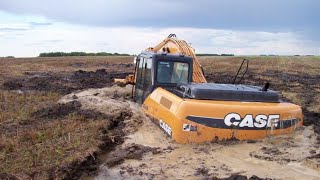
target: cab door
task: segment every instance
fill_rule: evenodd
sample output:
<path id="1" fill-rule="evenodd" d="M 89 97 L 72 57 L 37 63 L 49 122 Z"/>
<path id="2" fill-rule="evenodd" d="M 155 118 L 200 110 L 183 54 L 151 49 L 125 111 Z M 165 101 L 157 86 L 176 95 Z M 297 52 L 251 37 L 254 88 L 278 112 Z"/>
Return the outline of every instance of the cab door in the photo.
<path id="1" fill-rule="evenodd" d="M 139 56 L 141 57 L 138 59 L 137 60 L 137 67 L 136 78 L 135 89 L 134 96 L 135 100 L 138 104 L 142 104 L 143 98 L 143 85 L 142 87 L 143 81 L 143 77 L 142 75 L 143 71 L 144 57 Z"/>
<path id="2" fill-rule="evenodd" d="M 147 58 L 142 56 L 141 55 L 139 60 L 138 58 L 138 62 L 137 65 L 138 65 L 137 69 L 135 91 L 135 101 L 140 104 L 143 104 L 144 101 L 147 97 L 152 91 L 153 81 L 152 64 L 152 58 Z"/>

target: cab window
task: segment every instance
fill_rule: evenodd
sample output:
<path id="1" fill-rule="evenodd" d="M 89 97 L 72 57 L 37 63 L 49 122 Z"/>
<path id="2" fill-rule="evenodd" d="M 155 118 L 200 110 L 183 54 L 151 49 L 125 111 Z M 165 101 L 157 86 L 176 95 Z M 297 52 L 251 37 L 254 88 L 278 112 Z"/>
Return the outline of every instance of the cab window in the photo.
<path id="1" fill-rule="evenodd" d="M 160 83 L 164 83 L 168 84 L 171 83 L 175 83 L 188 82 L 189 70 L 189 65 L 188 63 L 180 62 L 160 61 L 158 61 L 157 68 L 157 82 Z"/>
<path id="2" fill-rule="evenodd" d="M 149 58 L 145 60 L 144 69 L 144 83 L 143 85 L 145 88 L 146 89 L 151 86 L 152 86 L 152 60 L 153 59 Z"/>

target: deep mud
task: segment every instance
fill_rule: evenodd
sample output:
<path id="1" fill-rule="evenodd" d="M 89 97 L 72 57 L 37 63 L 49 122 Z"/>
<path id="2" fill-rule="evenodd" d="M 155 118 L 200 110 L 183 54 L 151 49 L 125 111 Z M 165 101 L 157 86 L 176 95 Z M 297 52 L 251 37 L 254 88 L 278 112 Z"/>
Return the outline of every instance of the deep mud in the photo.
<path id="1" fill-rule="evenodd" d="M 154 148 L 146 146 L 134 144 L 129 144 L 123 148 L 119 148 L 114 151 L 107 156 L 105 162 L 108 167 L 112 167 L 123 163 L 126 159 L 132 159 L 141 160 L 143 156 L 147 153 L 157 154 L 161 153 L 160 148 Z"/>
<path id="2" fill-rule="evenodd" d="M 91 88 L 100 88 L 113 85 L 113 78 L 125 78 L 131 72 L 121 72 L 107 71 L 104 69 L 99 69 L 95 71 L 87 71 L 79 70 L 73 73 L 61 74 L 49 73 L 51 72 L 45 73 L 25 73 L 25 77 L 14 79 L 8 80 L 4 82 L 2 88 L 6 90 L 17 90 L 26 91 L 31 90 L 44 91 L 55 92 L 64 95 L 68 94 L 77 90 L 81 90 Z"/>
<path id="3" fill-rule="evenodd" d="M 134 143 L 145 147 L 158 148 L 159 153 L 155 154 L 149 153 L 143 154 L 142 158 L 137 159 L 125 158 L 119 163 L 110 166 L 107 161 L 101 166 L 98 175 L 93 179 L 103 179 L 107 178 L 116 179 L 212 179 L 289 179 L 317 179 L 320 175 L 320 163 L 318 158 L 319 148 L 319 144 L 317 144 L 317 136 L 312 129 L 312 127 L 303 127 L 299 129 L 293 134 L 266 138 L 266 139 L 248 143 L 244 142 L 232 143 L 227 146 L 224 144 L 210 143 L 181 145 L 174 142 L 170 139 L 157 127 L 147 118 L 140 129 L 136 132 L 127 136 L 125 142 L 121 145 L 121 149 L 125 149 Z M 108 154 L 104 159 L 114 158 L 113 154 Z"/>

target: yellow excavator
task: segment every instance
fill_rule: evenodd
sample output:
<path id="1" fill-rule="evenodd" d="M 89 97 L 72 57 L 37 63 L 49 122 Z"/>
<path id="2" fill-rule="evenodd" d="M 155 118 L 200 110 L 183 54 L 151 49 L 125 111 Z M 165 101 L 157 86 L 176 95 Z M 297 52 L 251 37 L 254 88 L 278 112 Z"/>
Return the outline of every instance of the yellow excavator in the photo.
<path id="1" fill-rule="evenodd" d="M 115 81 L 133 85 L 132 93 L 135 101 L 141 105 L 144 111 L 156 125 L 157 125 L 170 137 L 179 143 L 197 143 L 211 141 L 221 141 L 233 139 L 238 140 L 248 140 L 261 139 L 267 136 L 277 135 L 290 133 L 300 126 L 302 126 L 303 118 L 301 107 L 290 103 L 283 102 L 280 98 L 278 93 L 269 89 L 269 82 L 263 88 L 238 83 L 230 84 L 225 84 L 207 83 L 201 66 L 196 56 L 195 51 L 186 41 L 177 39 L 175 35 L 171 34 L 157 46 L 147 49 L 140 54 L 135 59 L 135 73 L 123 79 L 115 79 Z M 238 73 L 245 61 L 244 59 Z"/>

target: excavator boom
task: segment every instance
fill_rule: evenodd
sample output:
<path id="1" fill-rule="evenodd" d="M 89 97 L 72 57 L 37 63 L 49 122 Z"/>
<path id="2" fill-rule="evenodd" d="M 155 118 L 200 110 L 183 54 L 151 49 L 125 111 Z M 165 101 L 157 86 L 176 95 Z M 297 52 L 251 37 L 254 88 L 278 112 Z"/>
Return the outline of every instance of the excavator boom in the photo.
<path id="1" fill-rule="evenodd" d="M 203 69 L 196 56 L 195 49 L 190 46 L 187 42 L 183 40 L 177 39 L 175 34 L 171 34 L 159 44 L 154 47 L 150 47 L 145 51 L 158 52 L 165 52 L 173 54 L 181 54 L 187 56 L 189 56 L 193 58 L 193 82 L 198 83 L 205 83 L 207 82 L 204 76 Z"/>

